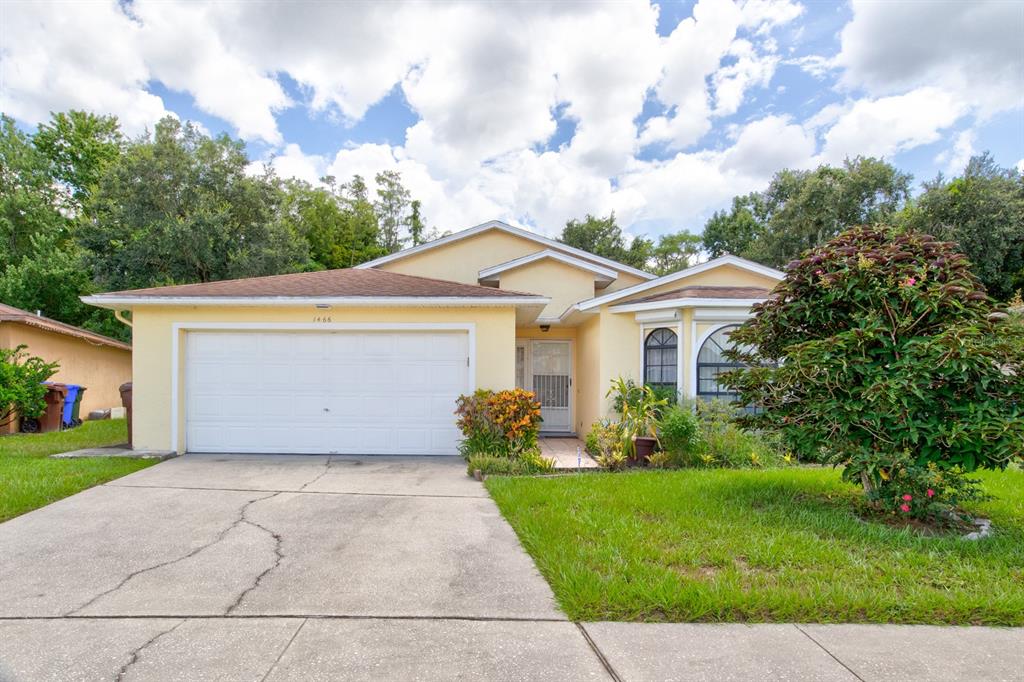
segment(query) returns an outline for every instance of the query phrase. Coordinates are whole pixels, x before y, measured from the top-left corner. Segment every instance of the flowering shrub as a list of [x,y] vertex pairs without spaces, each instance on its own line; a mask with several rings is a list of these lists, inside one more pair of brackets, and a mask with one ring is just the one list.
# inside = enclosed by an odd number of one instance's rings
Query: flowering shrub
[[935,524],[950,523],[967,519],[959,509],[962,503],[987,499],[980,487],[980,481],[967,476],[960,466],[942,470],[933,462],[922,465],[916,464],[909,453],[904,452],[883,464],[879,471],[880,484],[872,489],[867,497],[882,509],[902,518],[911,518]]
[[478,390],[471,396],[463,395],[458,398],[456,412],[457,424],[465,438],[461,447],[463,455],[484,454],[504,456],[514,456],[536,449],[541,418],[540,405],[535,399],[533,393],[520,389],[497,391]]
[[[953,245],[916,232],[899,233],[883,227],[857,227],[789,263],[785,277],[767,301],[754,307],[754,316],[729,337],[737,346],[726,355],[749,366],[727,374],[725,381],[740,392],[742,403],[761,407],[764,411],[746,418],[746,424],[779,432],[789,447],[804,458],[825,460],[842,467],[844,478],[862,484],[868,496],[880,501],[890,486],[882,474],[893,453],[910,452],[908,471],[927,470],[930,462],[938,472],[971,472],[979,468],[1003,468],[1024,450],[1024,329],[1006,323],[1008,315],[997,311],[964,258]],[[909,493],[918,503],[927,489]]]

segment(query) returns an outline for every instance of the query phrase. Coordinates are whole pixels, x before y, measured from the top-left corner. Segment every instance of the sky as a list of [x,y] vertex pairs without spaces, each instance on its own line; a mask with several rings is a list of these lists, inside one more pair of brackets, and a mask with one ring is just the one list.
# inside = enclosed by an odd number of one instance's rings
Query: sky
[[448,232],[499,218],[553,237],[568,219],[613,212],[630,235],[700,230],[714,211],[728,206],[733,196],[764,188],[776,170],[836,164],[853,155],[881,156],[920,181],[961,172],[970,155],[989,150],[1000,165],[1024,167],[1024,0],[883,1],[715,0],[648,2],[289,2],[200,2],[173,0],[28,2],[1,0],[0,5],[0,110],[31,130],[53,111],[80,109],[117,115],[128,134],[141,135],[165,114],[193,121],[212,134],[226,133],[245,141],[254,173],[268,163],[281,175],[315,182],[328,173],[343,181],[358,173],[369,179],[381,170],[397,170],[422,206],[429,225]]

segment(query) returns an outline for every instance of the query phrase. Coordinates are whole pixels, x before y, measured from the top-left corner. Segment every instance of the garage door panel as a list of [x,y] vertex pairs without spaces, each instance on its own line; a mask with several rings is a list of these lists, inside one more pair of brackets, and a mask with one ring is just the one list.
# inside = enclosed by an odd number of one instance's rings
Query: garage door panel
[[453,417],[456,397],[470,389],[466,356],[468,345],[466,332],[247,332],[191,332],[186,341],[186,446],[190,451],[382,454],[454,454],[459,436]]

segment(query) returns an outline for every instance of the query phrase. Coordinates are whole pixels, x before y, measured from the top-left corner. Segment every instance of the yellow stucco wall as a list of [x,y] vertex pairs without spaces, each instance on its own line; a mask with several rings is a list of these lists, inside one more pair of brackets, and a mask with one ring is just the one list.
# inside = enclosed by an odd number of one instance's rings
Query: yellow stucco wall
[[[449,280],[478,285],[478,274],[480,270],[544,250],[544,246],[530,240],[498,230],[490,230],[381,265],[377,269],[405,274]],[[540,293],[527,288],[526,293]]]
[[[494,229],[380,265],[378,269],[404,274],[443,279],[478,285],[478,271],[544,250],[548,247],[528,239]],[[620,271],[617,280],[604,289],[596,291],[598,295],[634,285],[646,280],[636,275]],[[549,295],[547,288],[551,284],[539,278],[518,291]],[[506,283],[507,273],[503,273],[501,286],[506,289],[518,290]],[[591,280],[591,292],[586,298],[595,296]]]
[[475,385],[480,388],[502,389],[514,387],[515,378],[515,313],[513,308],[336,308],[326,311],[305,307],[175,307],[141,306],[134,309],[134,392],[133,435],[135,448],[171,449],[172,431],[176,429],[179,448],[184,448],[184,375],[185,330],[178,331],[178,424],[171,424],[172,378],[172,340],[174,323],[315,323],[315,318],[329,316],[331,322],[322,326],[325,331],[331,329],[330,324],[347,323],[474,323],[476,344]]
[[132,351],[92,343],[83,339],[56,333],[13,322],[2,322],[0,326],[0,347],[10,348],[22,344],[28,345],[28,353],[50,362],[57,362],[61,367],[50,381],[83,385],[87,388],[80,409],[80,415],[84,420],[90,411],[109,408],[121,405],[119,386],[123,383],[132,380]]
[[552,259],[542,259],[501,274],[500,288],[515,291],[527,291],[533,293],[538,293],[551,298],[550,302],[544,309],[539,317],[544,318],[557,318],[570,306],[580,301],[594,297],[594,274]]
[[577,392],[577,409],[576,414],[577,432],[582,438],[589,430],[592,423],[602,417],[601,407],[604,393],[608,389],[600,387],[600,319],[598,315],[591,315],[577,329],[577,354],[576,358]]

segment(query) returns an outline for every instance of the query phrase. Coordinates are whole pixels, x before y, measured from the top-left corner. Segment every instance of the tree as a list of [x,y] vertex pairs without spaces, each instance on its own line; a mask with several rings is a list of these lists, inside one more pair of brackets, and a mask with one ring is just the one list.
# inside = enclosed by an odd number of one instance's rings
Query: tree
[[67,187],[79,208],[86,202],[108,166],[120,156],[124,140],[117,118],[113,116],[102,116],[75,110],[64,113],[52,113],[50,123],[40,124],[32,140],[34,145],[52,163],[52,177]]
[[130,142],[121,156],[105,172],[86,209],[92,224],[78,232],[79,243],[91,253],[89,260],[97,285],[105,290],[277,274],[305,269],[309,264],[308,245],[281,216],[282,187],[269,169],[256,178],[245,173],[248,163],[243,144],[224,135],[211,139],[192,126],[167,116],[156,125],[153,135]]
[[973,264],[973,269],[991,295],[1001,300],[1008,300],[1017,288],[1024,286],[1024,177],[1015,169],[999,167],[988,153],[970,159],[962,176],[948,181],[940,175],[926,185],[915,206],[906,212],[905,222],[911,229],[926,230],[941,238],[957,242],[960,248]]
[[764,409],[747,420],[751,425],[781,432],[788,443],[803,457],[823,458],[842,467],[845,479],[861,483],[873,500],[900,503],[893,486],[948,476],[950,480],[979,468],[1003,468],[1024,450],[1024,333],[993,313],[992,303],[969,268],[969,261],[949,243],[915,231],[899,233],[885,227],[859,227],[847,231],[788,265],[785,278],[766,302],[754,307],[754,317],[731,334],[732,358],[750,365],[726,376],[745,402]]
[[3,116],[0,120],[0,270],[18,262],[33,249],[32,238],[41,235],[53,235],[61,239],[68,234],[68,221],[62,211],[67,205],[67,199],[54,182],[48,160],[17,127],[11,117]]
[[845,161],[841,167],[821,166],[812,171],[784,170],[776,173],[766,191],[735,198],[730,214],[716,213],[706,226],[705,248],[714,256],[726,251],[772,266],[780,267],[806,250],[821,244],[854,226],[888,221],[908,200],[911,176],[878,159],[858,157]]
[[417,246],[425,241],[424,238],[425,225],[421,214],[421,201],[417,200],[413,200],[410,205],[412,210],[406,221],[406,225],[408,229],[413,246]]
[[701,252],[702,240],[701,236],[682,231],[677,233],[662,235],[659,239],[657,246],[653,248],[653,264],[652,271],[657,275],[661,276],[684,269],[691,266],[699,256]]
[[617,223],[614,212],[605,217],[596,217],[588,213],[583,220],[572,219],[568,221],[558,241],[593,254],[623,263],[636,268],[644,268],[651,255],[653,245],[651,241],[643,238],[635,238],[628,248],[625,238]]
[[401,230],[407,223],[411,200],[411,194],[401,183],[401,175],[396,171],[382,171],[375,176],[375,181],[377,185],[377,200],[375,204],[375,209],[380,231],[380,242],[386,253],[393,253],[400,250],[404,241]]
[[734,255],[749,254],[753,243],[762,235],[766,219],[763,202],[759,194],[753,193],[749,195],[734,197],[731,211],[716,211],[706,224],[702,236],[703,247],[713,259],[728,253]]
[[17,417],[36,418],[40,416],[46,407],[44,397],[47,390],[43,383],[57,371],[58,365],[27,354],[25,345],[20,345],[14,348],[0,348],[0,427],[8,425]]

